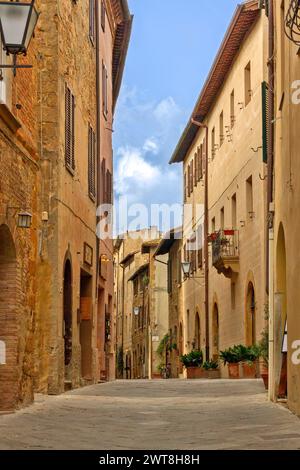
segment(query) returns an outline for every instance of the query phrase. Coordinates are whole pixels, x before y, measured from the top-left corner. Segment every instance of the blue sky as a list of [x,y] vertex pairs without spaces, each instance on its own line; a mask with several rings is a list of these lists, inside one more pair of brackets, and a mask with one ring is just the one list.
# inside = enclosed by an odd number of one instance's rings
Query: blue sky
[[181,165],[168,166],[168,162],[186,124],[196,101],[238,2],[234,0],[148,0],[129,0],[130,11],[135,15],[132,34],[121,91],[117,108],[114,127],[115,183],[116,198],[126,194],[129,199],[129,203],[162,204],[182,203]]

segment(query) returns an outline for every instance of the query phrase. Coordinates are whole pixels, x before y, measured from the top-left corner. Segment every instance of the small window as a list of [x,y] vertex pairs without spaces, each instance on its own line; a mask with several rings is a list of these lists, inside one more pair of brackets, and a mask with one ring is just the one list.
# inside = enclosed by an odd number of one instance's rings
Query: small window
[[237,229],[237,200],[236,195],[235,193],[232,197],[231,203],[232,207],[232,229]]
[[230,118],[231,128],[233,128],[235,123],[235,93],[233,89],[230,96]]
[[222,111],[219,118],[219,130],[220,134],[219,137],[220,148],[223,145],[224,139],[225,138],[224,133],[224,116],[223,111]]
[[246,195],[247,213],[247,217],[249,221],[254,218],[253,196],[253,187],[252,176],[250,176],[246,182]]
[[96,27],[95,8],[95,0],[89,0],[89,35],[90,39],[93,44],[95,43],[96,33]]
[[215,217],[214,217],[211,222],[211,231],[213,234],[216,230],[216,228]]
[[66,84],[65,91],[65,164],[68,170],[74,173],[75,167],[75,134],[74,136],[75,130],[75,98]]
[[223,230],[224,230],[225,226],[224,223],[225,225],[225,211],[223,206],[220,212],[220,229]]
[[89,195],[94,202],[96,195],[96,136],[91,126],[89,126],[88,135],[88,187]]
[[107,69],[103,61],[102,66],[102,95],[103,113],[106,118],[107,118],[108,114],[108,76]]
[[211,134],[211,153],[212,161],[215,157],[216,153],[216,149],[215,134],[215,128],[213,128]]
[[248,105],[251,100],[252,96],[251,79],[251,63],[249,62],[246,67],[245,70],[244,74],[245,74],[244,80],[245,84],[245,107]]
[[105,2],[106,1],[102,0],[101,5],[101,25],[103,32],[105,32],[106,16],[106,9]]

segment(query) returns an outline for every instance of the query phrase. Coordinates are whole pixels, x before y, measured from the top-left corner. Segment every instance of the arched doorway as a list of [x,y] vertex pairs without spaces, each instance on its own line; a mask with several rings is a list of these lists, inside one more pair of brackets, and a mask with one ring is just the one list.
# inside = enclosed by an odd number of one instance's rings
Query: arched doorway
[[70,377],[70,372],[69,370],[72,358],[72,270],[71,263],[68,258],[65,263],[64,271],[63,288],[63,324],[64,346],[64,354],[65,374],[65,378],[67,381]]
[[254,287],[252,282],[249,282],[247,290],[246,301],[246,317],[245,321],[246,329],[246,345],[249,346],[256,344],[256,305],[255,292]]
[[212,336],[213,343],[212,346],[213,346],[212,351],[212,356],[214,360],[218,360],[219,356],[219,349],[220,351],[219,344],[219,312],[217,303],[215,303],[213,309]]
[[1,225],[0,228],[0,339],[2,346],[2,358],[0,366],[0,411],[8,411],[15,410],[18,400],[19,367],[18,362],[18,344],[19,340],[18,333],[18,305],[19,301],[18,297],[17,269],[16,252],[14,243],[9,228],[5,225]]
[[275,326],[274,339],[275,356],[274,360],[275,378],[275,391],[276,397],[283,398],[287,396],[287,352],[283,351],[283,338],[287,317],[287,301],[286,278],[286,250],[285,235],[283,226],[280,224],[278,235],[276,259],[276,283],[275,306],[275,317],[274,322]]
[[195,349],[197,350],[201,350],[201,336],[200,323],[200,319],[199,314],[200,313],[196,312],[195,319]]

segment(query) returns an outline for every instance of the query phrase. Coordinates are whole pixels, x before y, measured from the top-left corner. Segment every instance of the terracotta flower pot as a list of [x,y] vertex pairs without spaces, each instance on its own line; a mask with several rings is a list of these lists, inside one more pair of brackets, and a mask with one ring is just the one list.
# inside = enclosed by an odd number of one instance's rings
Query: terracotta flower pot
[[228,364],[229,378],[232,379],[238,379],[240,378],[239,371],[239,363],[230,363]]
[[260,375],[264,383],[265,389],[268,390],[269,386],[269,374],[268,367],[264,362],[260,362]]
[[208,370],[207,372],[206,370],[207,377],[208,379],[217,380],[215,379],[220,379],[221,377],[221,375],[220,370]]
[[244,362],[242,363],[243,373],[243,378],[248,379],[255,379],[257,374],[257,367],[256,363],[250,363]]
[[205,372],[201,367],[187,367],[187,379],[201,379],[206,378],[205,374],[206,370]]

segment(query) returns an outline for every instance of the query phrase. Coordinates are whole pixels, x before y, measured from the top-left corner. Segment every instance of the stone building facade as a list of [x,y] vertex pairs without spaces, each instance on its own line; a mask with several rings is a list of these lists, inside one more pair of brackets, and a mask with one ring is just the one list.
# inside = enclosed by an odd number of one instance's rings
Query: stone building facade
[[[37,278],[37,315],[39,326],[36,351],[37,390],[47,393],[60,393],[66,389],[114,378],[114,325],[111,318],[113,303],[113,261],[111,236],[100,240],[96,234],[96,224],[102,220],[95,218],[98,205],[112,203],[112,132],[114,111],[122,76],[132,21],[126,1],[103,2],[90,0],[78,2],[48,0],[40,3],[40,16],[37,37],[39,48],[38,81],[39,85],[41,166],[43,183],[41,191],[40,210],[47,215],[41,229],[41,254],[38,265]],[[104,217],[100,209],[98,217]]]
[[[191,276],[183,285],[184,350],[188,351],[195,348],[204,350],[209,346],[209,358],[218,358],[220,350],[240,343],[251,345],[258,342],[266,325],[265,314],[267,302],[265,276],[266,255],[265,250],[266,216],[266,167],[262,155],[262,85],[267,76],[267,20],[255,1],[249,1],[238,6],[193,112],[192,118],[206,126],[208,130],[190,121],[185,130],[171,159],[171,163],[183,162],[185,203],[183,238],[183,259],[191,261]],[[203,259],[203,246],[205,159],[208,159],[208,216],[210,237],[209,260]],[[205,282],[203,270],[206,260],[209,265],[209,338],[206,338],[205,297]],[[226,377],[227,369],[222,372]]]
[[169,304],[168,331],[169,336],[166,363],[169,367],[170,371],[170,378],[177,378],[183,376],[183,368],[179,358],[183,353],[183,318],[182,301],[183,279],[183,274],[181,262],[182,258],[182,226],[181,228],[172,230],[165,234],[157,248],[155,255],[158,259],[162,256],[168,255],[168,277],[167,281],[168,287]]
[[155,256],[156,249],[160,241],[160,236],[156,228],[128,233],[119,237],[115,243],[115,315],[117,327],[117,334],[116,347],[121,355],[116,365],[118,376],[128,379],[137,378],[151,378],[160,377],[159,369],[160,359],[156,353],[159,343],[168,332],[168,305],[167,282],[167,267],[166,256],[158,261]]
[[[37,100],[38,92],[37,55],[38,43],[36,38],[31,41],[27,57],[19,60],[25,64],[31,64],[34,68],[18,70],[16,78],[10,69],[0,70],[0,351],[0,411],[12,411],[18,407],[31,403],[34,395],[35,374],[34,359],[34,340],[38,327],[35,302],[37,286],[36,282],[37,262],[39,239],[40,215],[38,209],[38,196],[40,185],[40,155]],[[19,213],[30,213],[32,217],[30,228],[20,228],[19,223]],[[9,63],[1,46],[0,39],[0,64]]]
[[[274,24],[270,23],[270,34],[274,39],[274,72],[275,76],[274,89],[274,116],[270,118],[274,126],[274,175],[272,201],[269,210],[274,217],[269,233],[270,263],[269,293],[270,315],[269,335],[270,343],[270,398],[275,401],[280,397],[287,395],[288,405],[292,411],[300,415],[300,321],[298,309],[299,293],[297,268],[299,259],[298,232],[300,228],[299,201],[300,170],[299,165],[299,145],[298,141],[300,112],[299,95],[299,76],[300,72],[299,55],[299,44],[295,44],[285,34],[285,28],[289,35],[290,31],[286,26],[286,18],[288,13],[293,13],[290,9],[292,1],[286,0],[282,2],[273,1],[270,15],[274,20]],[[282,345],[287,323],[287,349]]]

